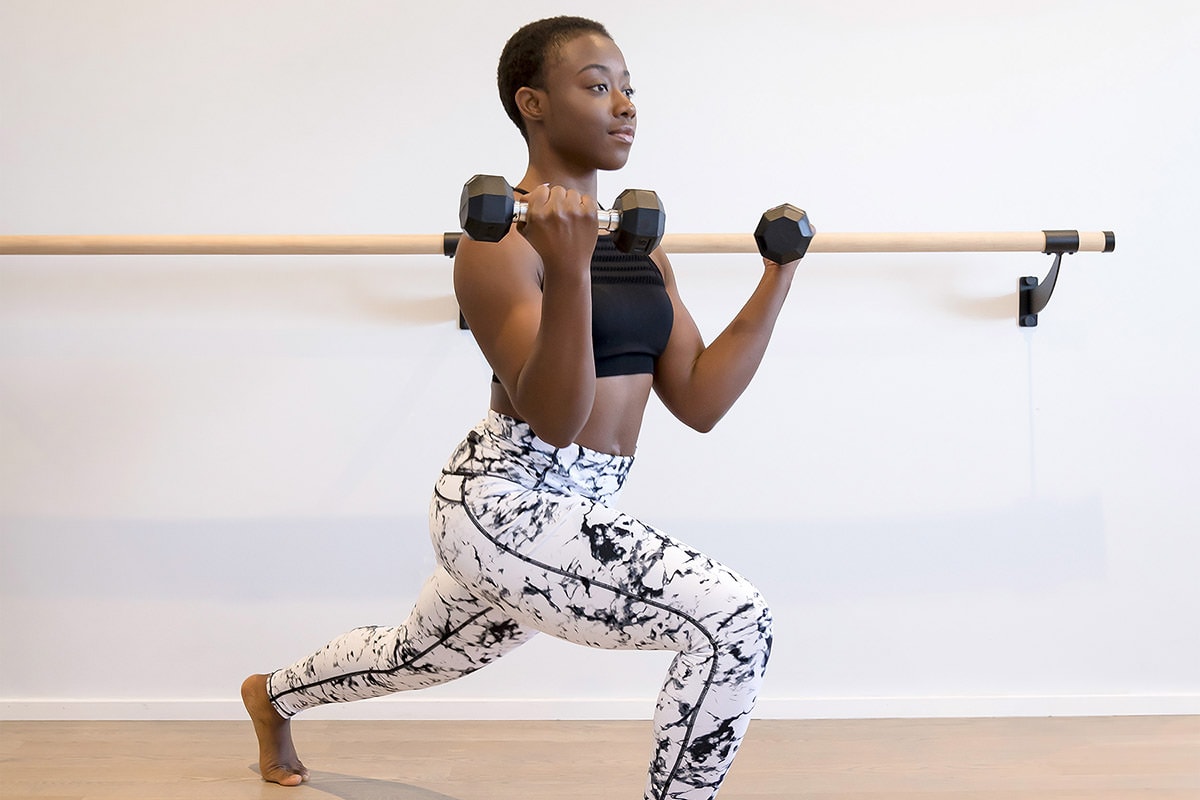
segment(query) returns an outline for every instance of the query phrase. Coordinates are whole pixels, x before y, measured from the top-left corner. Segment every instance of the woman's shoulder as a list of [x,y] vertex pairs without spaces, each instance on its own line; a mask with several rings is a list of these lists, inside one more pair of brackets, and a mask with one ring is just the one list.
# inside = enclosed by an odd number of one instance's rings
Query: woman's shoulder
[[514,229],[498,242],[482,242],[474,240],[464,234],[457,245],[454,261],[454,271],[456,284],[460,276],[487,283],[492,276],[502,276],[507,280],[533,279],[540,285],[542,262],[537,253],[519,232]]
[[459,243],[454,260],[453,273],[454,292],[460,308],[466,317],[485,315],[502,319],[507,316],[505,309],[521,304],[540,304],[543,264],[537,253],[517,231],[513,230],[499,242],[478,242],[464,236]]

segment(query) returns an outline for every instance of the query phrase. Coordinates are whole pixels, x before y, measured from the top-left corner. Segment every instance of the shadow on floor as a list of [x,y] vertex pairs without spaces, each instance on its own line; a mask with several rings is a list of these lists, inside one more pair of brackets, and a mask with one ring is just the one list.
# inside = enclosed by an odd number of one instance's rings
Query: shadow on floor
[[[310,778],[303,786],[329,795],[340,800],[461,800],[455,797],[417,786],[395,781],[368,778],[323,771],[310,770]],[[260,774],[257,764],[250,767],[255,774]]]

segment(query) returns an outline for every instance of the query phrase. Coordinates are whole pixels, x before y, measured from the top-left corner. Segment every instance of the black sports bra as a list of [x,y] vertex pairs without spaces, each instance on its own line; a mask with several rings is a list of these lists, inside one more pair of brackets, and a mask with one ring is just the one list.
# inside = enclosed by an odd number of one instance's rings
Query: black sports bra
[[649,256],[627,254],[616,249],[611,236],[605,235],[598,238],[591,262],[592,302],[592,338],[597,378],[618,375],[654,373],[656,361],[666,347],[673,325],[673,310],[661,272]]
[[596,376],[601,377],[632,374],[654,374],[656,361],[665,349],[673,326],[673,309],[661,272],[649,256],[627,254],[616,249],[611,236],[603,235],[598,237],[591,263],[592,307],[592,334]]

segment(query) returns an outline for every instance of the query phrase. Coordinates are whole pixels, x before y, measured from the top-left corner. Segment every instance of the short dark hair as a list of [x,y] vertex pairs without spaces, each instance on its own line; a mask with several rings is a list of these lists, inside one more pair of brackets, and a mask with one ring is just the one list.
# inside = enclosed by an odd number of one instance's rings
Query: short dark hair
[[597,33],[612,40],[611,36],[602,24],[585,18],[570,16],[558,16],[532,22],[522,27],[510,37],[503,49],[497,69],[497,82],[501,100],[507,114],[528,142],[528,133],[515,99],[516,92],[521,88],[527,86],[540,89],[544,78],[544,68],[547,57],[553,51],[580,34]]

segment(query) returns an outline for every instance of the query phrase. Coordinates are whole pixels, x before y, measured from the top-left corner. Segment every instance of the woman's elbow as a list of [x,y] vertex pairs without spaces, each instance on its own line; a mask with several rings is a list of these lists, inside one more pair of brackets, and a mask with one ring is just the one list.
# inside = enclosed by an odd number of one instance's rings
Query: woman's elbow
[[573,445],[581,432],[587,420],[587,415],[580,413],[571,414],[551,413],[531,409],[527,412],[518,406],[517,411],[530,426],[537,437],[553,447],[560,448]]
[[725,411],[721,409],[709,408],[707,404],[695,402],[696,398],[685,393],[667,391],[660,387],[656,387],[659,398],[670,413],[680,422],[689,428],[701,433],[707,433],[711,431],[724,415]]
[[723,417],[726,412],[713,410],[700,409],[675,415],[687,426],[703,435],[712,431]]
[[536,429],[534,431],[538,438],[555,448],[562,448],[567,447],[573,444],[575,437],[570,435],[566,435],[559,432],[549,431],[544,432]]

